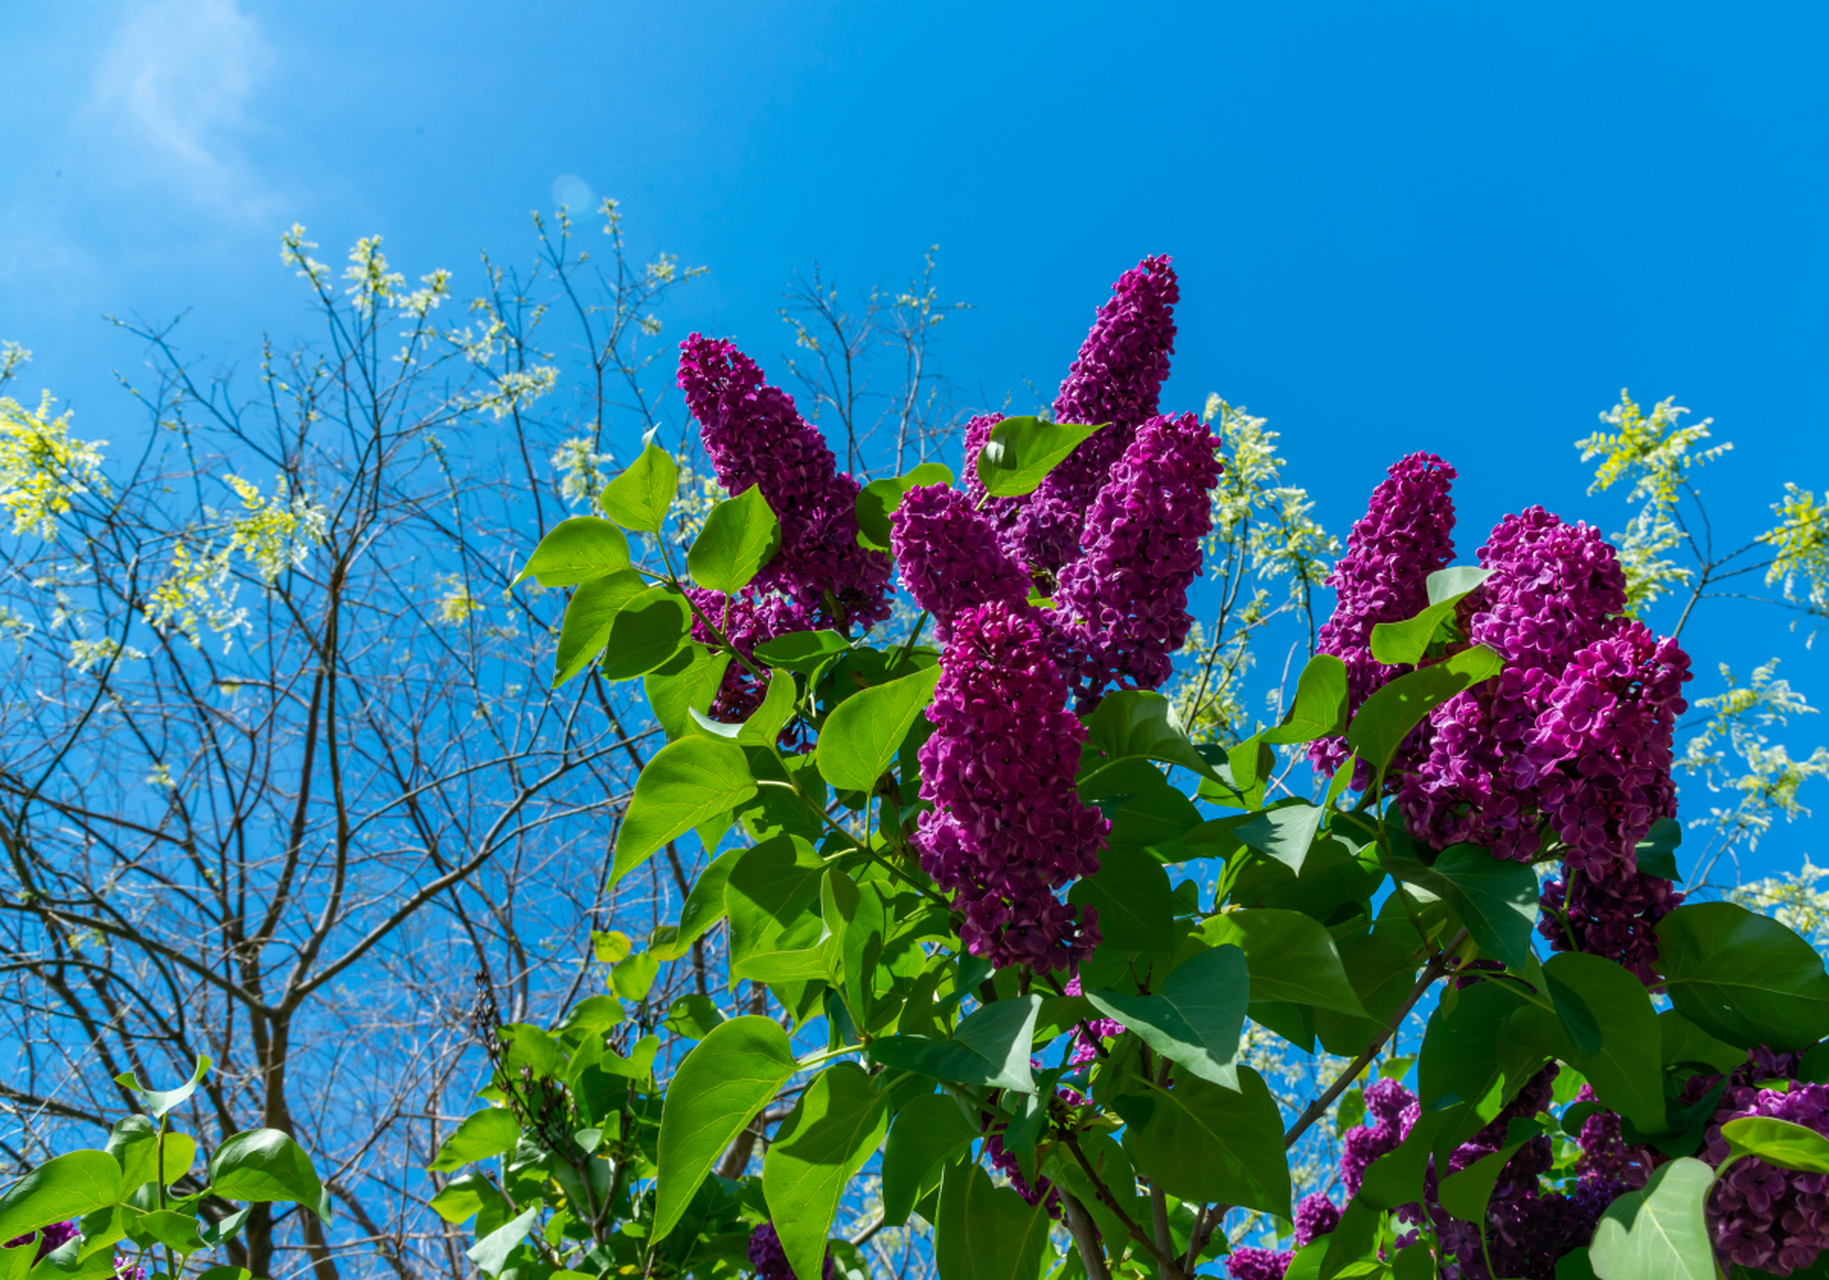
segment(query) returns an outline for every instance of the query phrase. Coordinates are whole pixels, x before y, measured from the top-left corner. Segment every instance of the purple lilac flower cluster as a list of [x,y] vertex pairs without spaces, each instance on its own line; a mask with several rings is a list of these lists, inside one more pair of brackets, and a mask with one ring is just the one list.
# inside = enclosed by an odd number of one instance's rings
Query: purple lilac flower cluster
[[[795,1276],[773,1223],[768,1221],[752,1229],[747,1248],[748,1256],[758,1280],[795,1280]],[[829,1251],[825,1255],[822,1272],[823,1280],[835,1280],[835,1262]]]
[[[1453,562],[1455,510],[1449,493],[1457,471],[1434,454],[1419,451],[1390,466],[1387,479],[1375,487],[1366,514],[1355,522],[1348,539],[1348,553],[1338,561],[1327,583],[1336,590],[1336,608],[1317,636],[1316,651],[1340,657],[1347,667],[1350,707],[1354,710],[1401,670],[1376,661],[1369,648],[1374,626],[1412,618],[1428,605],[1427,577]],[[1317,770],[1331,775],[1348,754],[1344,738],[1327,737],[1310,744],[1310,759]],[[1370,771],[1362,767],[1354,782],[1362,789],[1371,783]],[[1414,746],[1406,745],[1406,759],[1416,753]],[[1416,731],[1423,736],[1429,731],[1426,723]]]
[[1077,666],[1074,683],[1078,706],[1090,709],[1112,686],[1151,689],[1164,684],[1172,672],[1172,654],[1183,646],[1192,624],[1186,596],[1202,565],[1201,541],[1212,527],[1208,494],[1220,477],[1219,440],[1195,414],[1153,417],[1141,426],[1112,467],[1087,516],[1085,554],[1062,570],[1056,604],[1073,618],[1067,629]]
[[[1784,1170],[1752,1157],[1738,1161],[1714,1187],[1707,1207],[1711,1231],[1724,1266],[1732,1263],[1782,1276],[1811,1265],[1829,1244],[1829,1176]],[[1719,1106],[1708,1130],[1702,1157],[1719,1168],[1729,1152],[1719,1128],[1731,1119],[1762,1115],[1789,1121],[1829,1137],[1829,1087],[1796,1083],[1802,1055],[1759,1049],[1751,1053],[1747,1062],[1729,1075]],[[1686,1086],[1690,1094],[1700,1098],[1721,1081],[1715,1077],[1691,1079]],[[1760,1084],[1774,1080],[1788,1081],[1788,1088],[1761,1088]]]
[[967,494],[939,485],[910,488],[891,518],[891,547],[903,584],[920,607],[934,615],[937,639],[944,645],[950,637],[952,620],[965,610],[996,601],[1015,607],[1026,603],[1031,583],[1020,567],[1004,554],[992,524],[976,510]]
[[[1672,740],[1690,660],[1676,644],[1621,616],[1626,602],[1624,574],[1615,551],[1596,530],[1534,507],[1500,521],[1478,554],[1491,576],[1462,605],[1459,623],[1469,642],[1491,646],[1506,662],[1498,678],[1447,702],[1433,712],[1398,761],[1398,800],[1410,831],[1435,849],[1463,842],[1485,846],[1497,856],[1529,861],[1538,855],[1546,826],[1562,841],[1571,878],[1547,885],[1539,927],[1558,950],[1572,946],[1618,960],[1649,982],[1655,979],[1655,923],[1683,899],[1669,882],[1637,873],[1635,849],[1657,819],[1675,814]],[[1431,454],[1401,460],[1376,492],[1333,579],[1340,600],[1317,645],[1345,660],[1355,703],[1397,672],[1371,659],[1368,642],[1373,625],[1414,615],[1426,602],[1426,576],[1452,557],[1451,469]],[[1332,738],[1310,748],[1316,766],[1333,769],[1344,756],[1344,742]]]
[[[750,646],[784,632],[833,625],[847,632],[863,631],[888,616],[889,557],[858,545],[855,503],[860,487],[852,476],[838,472],[835,458],[817,429],[800,417],[789,394],[766,383],[758,366],[731,343],[694,334],[683,343],[678,378],[719,482],[734,495],[756,484],[782,527],[780,549],[732,607],[744,617],[732,621]],[[713,713],[721,719],[740,719],[762,696],[755,680],[733,663]],[[721,618],[724,612],[721,594],[698,592],[693,598],[707,618]],[[710,631],[701,623],[694,627],[697,639],[711,640]]]
[[923,797],[935,806],[921,815],[914,840],[925,868],[941,887],[954,890],[965,919],[960,932],[970,951],[1002,965],[1025,964],[1039,970],[1067,968],[1098,941],[1095,917],[1076,922],[1074,911],[1054,895],[1069,880],[1096,872],[1110,823],[1081,801],[1073,787],[1086,730],[1066,707],[1067,684],[1052,655],[1054,646],[1033,611],[994,601],[956,615],[935,698],[927,713],[936,730],[920,750]]

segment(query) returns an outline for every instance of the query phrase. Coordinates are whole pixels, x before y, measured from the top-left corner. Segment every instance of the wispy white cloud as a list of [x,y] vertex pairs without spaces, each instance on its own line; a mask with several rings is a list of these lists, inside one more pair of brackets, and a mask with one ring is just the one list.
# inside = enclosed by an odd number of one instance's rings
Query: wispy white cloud
[[120,176],[153,183],[229,212],[255,218],[268,216],[273,201],[239,145],[258,126],[249,113],[249,101],[274,62],[273,52],[256,19],[242,11],[237,0],[146,0],[129,5],[98,59],[93,93],[82,115],[84,124],[103,129],[116,143]]

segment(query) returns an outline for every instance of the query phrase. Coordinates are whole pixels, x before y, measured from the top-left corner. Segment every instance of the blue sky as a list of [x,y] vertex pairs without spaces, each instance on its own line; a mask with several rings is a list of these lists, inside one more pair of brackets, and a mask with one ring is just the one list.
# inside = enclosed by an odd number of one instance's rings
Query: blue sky
[[[38,352],[29,380],[74,403],[85,435],[132,430],[110,373],[139,357],[98,319],[104,311],[164,316],[188,308],[192,350],[246,360],[263,328],[282,338],[308,330],[301,294],[278,260],[278,232],[300,220],[329,251],[375,231],[408,274],[450,265],[459,295],[476,286],[478,249],[513,261],[529,251],[529,210],[550,207],[561,175],[623,201],[632,240],[713,269],[669,324],[731,331],[769,365],[786,344],[774,311],[789,273],[818,261],[844,284],[898,282],[938,243],[942,290],[977,306],[948,333],[947,372],[992,404],[1027,380],[1052,388],[1112,279],[1146,252],[1174,254],[1185,298],[1170,402],[1196,408],[1211,389],[1268,416],[1327,524],[1343,533],[1388,462],[1420,447],[1456,462],[1465,553],[1497,516],[1534,501],[1617,529],[1623,506],[1586,497],[1572,443],[1627,385],[1646,403],[1672,393],[1738,445],[1705,490],[1727,532],[1752,532],[1786,479],[1822,490],[1828,445],[1819,419],[1826,330],[1829,86],[1819,69],[1829,12],[1801,5],[1159,5],[458,3],[193,0],[52,5],[0,9],[9,73],[0,83],[0,333]],[[1744,669],[1773,655],[1816,700],[1829,702],[1829,665],[1773,616],[1724,607],[1688,632],[1706,694],[1720,659]],[[1804,828],[1772,843],[1786,861],[1813,847]]]

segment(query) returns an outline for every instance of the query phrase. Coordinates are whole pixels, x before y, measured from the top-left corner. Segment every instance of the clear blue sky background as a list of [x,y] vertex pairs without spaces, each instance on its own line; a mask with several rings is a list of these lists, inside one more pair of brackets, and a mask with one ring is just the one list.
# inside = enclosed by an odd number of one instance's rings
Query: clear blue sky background
[[[0,333],[37,350],[28,386],[47,385],[76,406],[83,434],[121,437],[135,421],[109,376],[139,356],[97,319],[105,311],[166,315],[189,306],[192,349],[245,360],[263,328],[285,338],[309,328],[296,283],[277,261],[278,232],[297,219],[330,251],[374,231],[409,275],[448,264],[460,295],[478,284],[477,250],[524,259],[530,209],[551,207],[562,174],[623,200],[633,243],[713,268],[676,321],[731,331],[768,364],[786,344],[773,312],[789,273],[816,260],[848,284],[900,281],[937,242],[944,291],[978,305],[948,333],[947,372],[993,404],[1027,380],[1053,387],[1115,275],[1147,252],[1173,253],[1185,291],[1170,402],[1196,408],[1211,389],[1268,416],[1327,524],[1343,533],[1387,463],[1412,448],[1436,449],[1459,466],[1464,557],[1497,516],[1534,501],[1618,528],[1623,506],[1587,497],[1571,445],[1628,384],[1646,403],[1673,393],[1739,446],[1706,487],[1727,536],[1753,532],[1785,479],[1822,490],[1826,254],[1829,11],[1806,5],[1119,5],[321,2],[182,0],[65,5],[39,0],[0,9],[0,170]],[[1687,634],[1708,694],[1719,659],[1744,669],[1775,654],[1804,689],[1829,702],[1829,666],[1774,616],[1724,608]],[[1780,836],[1759,863],[1794,862],[1813,846],[1808,825]],[[1790,736],[1801,750],[1829,730],[1808,722]]]

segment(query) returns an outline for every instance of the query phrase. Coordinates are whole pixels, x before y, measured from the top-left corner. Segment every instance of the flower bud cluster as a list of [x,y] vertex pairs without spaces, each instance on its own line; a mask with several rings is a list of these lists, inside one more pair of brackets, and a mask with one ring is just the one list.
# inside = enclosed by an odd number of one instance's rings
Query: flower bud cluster
[[914,839],[924,867],[941,887],[956,891],[956,907],[964,913],[961,935],[972,954],[987,956],[998,966],[1024,964],[1039,970],[1067,968],[1098,941],[1093,912],[1082,922],[1054,893],[1070,880],[1096,872],[1110,822],[1080,800],[1074,786],[1086,730],[1066,706],[1068,686],[1052,654],[1056,647],[1032,609],[998,601],[964,610],[954,618],[934,701],[926,713],[936,729],[919,752],[923,797],[935,806],[921,815]]

